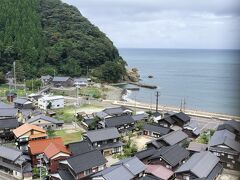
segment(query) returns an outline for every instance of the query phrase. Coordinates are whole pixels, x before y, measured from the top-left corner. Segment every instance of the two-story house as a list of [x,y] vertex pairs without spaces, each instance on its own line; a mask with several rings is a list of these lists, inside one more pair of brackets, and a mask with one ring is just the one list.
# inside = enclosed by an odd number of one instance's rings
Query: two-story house
[[15,139],[14,138],[14,136],[12,131],[19,126],[19,123],[17,119],[15,118],[7,118],[1,119],[0,117],[0,139],[3,140],[7,141]]
[[145,169],[146,169],[144,164],[136,157],[133,157],[129,158],[123,159],[118,162],[114,164],[110,167],[105,169],[104,170],[93,175],[92,175],[91,179],[94,180],[135,180],[139,179],[143,176]]
[[60,162],[60,167],[57,173],[56,174],[52,174],[50,175],[52,179],[56,179],[60,180],[62,176],[58,173],[63,173],[69,177],[69,180],[72,179],[76,180],[85,179],[89,179],[92,174],[96,173],[105,169],[107,161],[100,151],[99,151],[95,149],[90,151],[73,156],[72,156],[65,160],[61,161]]
[[39,126],[46,130],[52,130],[62,128],[62,127],[64,123],[64,121],[61,121],[51,117],[43,115],[44,114],[40,114],[40,115],[35,116],[27,120],[27,123]]
[[159,149],[149,158],[149,164],[159,164],[165,167],[174,171],[177,167],[183,163],[189,156],[190,153],[186,149],[182,147],[177,144],[170,146],[166,146]]
[[158,138],[169,133],[171,130],[170,128],[164,127],[157,124],[156,123],[152,124],[147,123],[142,126],[143,131],[143,135],[145,135],[153,137]]
[[134,126],[135,122],[131,115],[124,115],[120,116],[117,116],[108,118],[102,121],[103,127],[108,128],[113,127],[117,128],[118,131],[123,134],[129,132],[130,132],[134,130]]
[[89,131],[86,134],[86,139],[90,142],[93,147],[99,150],[105,155],[109,155],[122,152],[122,148],[123,144],[120,140],[120,135],[117,129],[118,128],[112,127],[114,128],[107,128]]
[[31,157],[33,166],[37,166],[39,162],[38,159],[40,154],[41,156],[42,154],[42,160],[43,164],[45,164],[47,168],[50,173],[55,173],[57,170],[59,166],[59,161],[64,160],[70,156],[71,152],[65,147],[63,143],[62,138],[59,137],[55,138],[43,139],[31,141],[29,143],[29,153]]
[[193,154],[187,161],[178,168],[175,172],[176,179],[188,180],[201,179],[213,180],[216,179],[221,172],[223,167],[222,166],[219,162],[220,159],[209,151],[201,151],[203,152]]
[[167,113],[164,115],[165,116],[156,122],[165,127],[170,127],[174,125],[176,125],[180,127],[182,127],[186,124],[189,123],[191,118],[186,114],[183,112],[180,112],[176,113]]
[[17,149],[13,148],[6,147],[4,146],[0,146],[0,171],[2,171],[7,172],[15,178],[18,179],[31,180],[32,178],[32,170],[31,163],[28,162],[27,157],[26,155],[23,155],[23,152]]
[[176,131],[174,131],[167,134],[157,139],[151,141],[146,144],[148,148],[153,147],[157,149],[158,149],[164,146],[171,146],[177,144],[182,144],[187,140],[188,136],[187,134],[180,130]]
[[225,129],[225,130],[216,131],[210,139],[208,146],[208,150],[212,152],[217,156],[220,158],[220,162],[223,164],[224,168],[232,169],[236,169],[236,170],[240,168],[240,162],[238,161],[240,157],[240,143],[235,140],[236,135],[229,131]]
[[38,126],[26,123],[15,129],[13,131],[14,134],[17,147],[23,151],[26,152],[28,151],[28,143],[30,140],[43,139],[47,138],[47,136],[46,131],[42,128]]
[[57,76],[53,77],[53,78],[51,83],[56,87],[62,87],[60,86],[65,87],[72,87],[74,83],[74,80],[70,77],[62,77]]

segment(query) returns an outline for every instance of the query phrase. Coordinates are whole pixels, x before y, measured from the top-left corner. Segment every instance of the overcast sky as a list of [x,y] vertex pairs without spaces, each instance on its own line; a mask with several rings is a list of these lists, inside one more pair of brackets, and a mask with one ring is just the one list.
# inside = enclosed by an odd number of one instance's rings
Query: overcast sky
[[138,48],[202,48],[206,49],[210,48],[219,49],[240,49],[240,0],[63,0],[63,2],[76,6],[84,16],[88,18],[91,22],[100,28],[114,43],[119,48],[127,47]]

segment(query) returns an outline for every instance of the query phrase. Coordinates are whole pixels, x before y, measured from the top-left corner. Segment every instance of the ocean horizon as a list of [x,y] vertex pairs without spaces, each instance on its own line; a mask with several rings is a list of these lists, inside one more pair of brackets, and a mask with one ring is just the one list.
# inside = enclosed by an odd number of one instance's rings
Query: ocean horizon
[[[240,115],[239,109],[240,89],[239,83],[240,55],[240,50],[236,49],[173,49],[151,48],[120,48],[119,53],[131,68],[136,67],[139,71],[141,82],[147,84],[156,85],[158,88],[154,90],[150,89],[142,88],[138,91],[133,91],[130,93],[128,98],[141,102],[150,103],[155,103],[156,99],[155,95],[156,91],[160,92],[159,104],[169,106],[180,107],[181,100],[185,99],[186,105],[185,104],[186,109],[200,110],[204,111],[234,115]],[[122,88],[133,87],[133,85],[126,85]],[[148,78],[148,76],[153,76],[153,78]]]

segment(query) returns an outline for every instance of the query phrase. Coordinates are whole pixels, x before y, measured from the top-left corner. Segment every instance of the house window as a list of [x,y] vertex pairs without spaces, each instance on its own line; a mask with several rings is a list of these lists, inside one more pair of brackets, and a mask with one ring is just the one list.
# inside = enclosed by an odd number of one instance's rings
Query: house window
[[233,159],[235,158],[231,155],[226,156],[229,158],[227,159]]
[[114,139],[113,142],[117,142],[117,139]]
[[85,175],[88,175],[92,173],[92,169],[89,169],[85,171]]
[[183,178],[185,180],[190,180],[190,177],[188,175],[184,175]]
[[215,152],[213,153],[217,156],[220,156],[220,153]]

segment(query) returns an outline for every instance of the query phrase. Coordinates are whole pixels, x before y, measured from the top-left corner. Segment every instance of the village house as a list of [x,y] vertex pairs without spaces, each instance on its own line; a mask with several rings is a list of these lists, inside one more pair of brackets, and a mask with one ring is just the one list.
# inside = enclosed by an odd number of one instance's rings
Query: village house
[[222,166],[219,162],[219,158],[210,152],[208,151],[204,151],[202,152],[193,154],[188,161],[187,161],[178,168],[175,172],[176,179],[190,180],[195,179],[202,179],[213,180],[217,178],[217,177],[221,172],[223,167]]
[[224,167],[225,168],[237,170],[240,169],[240,164],[239,160],[240,156],[240,143],[235,140],[236,135],[231,132],[227,130],[219,130],[221,131],[216,131],[210,139],[208,146],[209,147],[208,150],[212,152],[221,159],[220,160],[220,161]]
[[140,114],[132,115],[132,117],[135,122],[139,122],[140,121],[144,122],[148,121],[148,117],[149,119],[148,114],[144,113],[142,113]]
[[93,175],[92,175],[91,179],[94,180],[130,180],[139,179],[143,176],[145,169],[145,165],[136,157],[133,157],[129,158],[123,159],[118,162],[114,164],[110,167],[105,169],[104,170]]
[[68,177],[69,180],[73,179],[76,180],[85,179],[89,179],[92,174],[96,173],[105,169],[107,161],[100,151],[96,150],[92,150],[85,153],[83,153],[67,158],[66,160],[60,161],[60,167],[57,173],[53,174],[50,175],[52,180],[53,179],[61,180],[61,174],[63,174]]
[[148,164],[149,163],[149,159],[156,151],[157,153],[157,149],[156,149],[152,147],[150,148],[144,149],[140,151],[136,152],[134,156],[135,156],[145,164]]
[[191,155],[195,153],[201,152],[202,151],[206,151],[207,149],[207,144],[203,144],[195,142],[190,142],[188,147],[186,149],[190,152],[190,156]]
[[123,144],[120,140],[120,135],[117,129],[118,128],[103,128],[105,129],[92,130],[87,132],[85,136],[86,139],[90,142],[93,147],[101,151],[105,156],[117,153],[121,153],[123,148],[122,149]]
[[130,109],[124,106],[119,106],[121,107],[116,107],[106,108],[102,111],[104,112],[108,115],[112,117],[117,116],[132,115],[133,111]]
[[[170,180],[174,179],[174,172],[171,170],[161,165],[156,165],[148,164],[147,166],[146,164],[145,176],[148,175],[152,175],[150,176],[154,179],[153,180]],[[152,180],[152,179],[148,179],[148,180]],[[144,178],[142,179],[144,180]]]
[[9,102],[13,102],[16,97],[17,99],[17,93],[11,92],[10,92],[6,94],[7,100]]
[[46,164],[49,172],[51,173],[55,173],[57,170],[59,166],[59,161],[64,160],[69,157],[71,153],[70,152],[64,145],[62,139],[63,138],[58,137],[56,138],[43,139],[31,141],[29,143],[29,153],[31,157],[33,166],[37,166],[39,163],[38,159],[39,155],[43,155],[42,159],[44,164]]
[[50,82],[54,85],[52,86],[59,87],[72,87],[74,83],[74,80],[70,77],[61,77],[55,76],[52,80],[52,82]]
[[28,151],[28,144],[30,140],[44,139],[48,137],[47,136],[46,131],[42,128],[38,126],[29,124],[26,123],[15,129],[13,131],[14,134],[17,147],[23,151],[26,152]]
[[14,107],[20,109],[32,109],[33,107],[33,106],[32,102],[25,98],[19,98],[13,101],[14,103]]
[[40,114],[42,115],[38,115],[33,117],[28,120],[27,121],[28,124],[31,124],[39,126],[46,130],[52,130],[59,129],[63,127],[64,121],[60,121],[54,118]]
[[177,145],[167,146],[163,147],[157,150],[149,159],[149,164],[159,164],[169,169],[173,170],[173,171],[187,159],[188,159],[190,153],[184,148],[176,144]]
[[158,112],[153,112],[151,116],[152,118],[155,123],[159,123],[158,122],[162,117],[163,116],[160,112],[156,111]]
[[239,141],[240,141],[240,122],[233,120],[228,120],[230,121],[225,121],[224,124],[218,126],[217,129],[218,130],[223,130],[225,129],[235,134],[236,136],[236,140]]
[[7,140],[12,140],[14,139],[14,135],[12,131],[19,126],[19,123],[17,119],[15,118],[7,118],[1,119],[0,117],[0,139],[2,140],[9,141]]
[[184,112],[181,112],[177,113],[166,113],[163,115],[165,116],[156,122],[162,126],[166,127],[170,127],[174,125],[176,125],[180,127],[182,127],[186,124],[190,122],[190,117],[186,114]]
[[201,133],[202,132],[201,129],[196,122],[192,121],[188,123],[183,126],[183,132],[185,132],[189,137],[193,138],[197,138]]
[[169,128],[164,127],[157,125],[159,124],[144,124],[142,127],[143,131],[143,135],[145,135],[153,137],[158,138],[169,133],[172,130]]
[[51,109],[55,109],[64,108],[64,97],[62,96],[44,96],[38,99],[38,107],[41,109],[46,110]]
[[32,169],[31,164],[27,161],[30,159],[28,159],[29,157],[25,155],[23,155],[23,152],[17,149],[3,146],[0,146],[0,171],[7,173],[17,179],[31,180],[32,178]]
[[51,82],[53,79],[53,77],[49,75],[44,75],[46,76],[41,76],[41,81],[44,86],[51,84]]
[[90,78],[86,78],[82,77],[83,78],[74,78],[74,85],[76,86],[85,87],[83,86],[88,86],[90,81],[92,80]]
[[188,136],[187,134],[180,130],[176,131],[174,131],[167,134],[155,140],[151,141],[146,144],[148,148],[151,147],[157,148],[158,149],[164,146],[171,146],[176,144],[180,144],[180,145],[184,143],[187,140]]
[[82,141],[70,143],[66,145],[67,149],[71,152],[71,155],[74,155],[72,156],[88,152],[94,149],[90,142],[87,140],[82,140]]
[[128,132],[131,132],[134,128],[134,123],[135,123],[131,115],[123,115],[121,116],[117,116],[109,118],[106,119],[102,121],[102,126],[106,128],[115,127],[117,128],[120,133],[125,134]]

